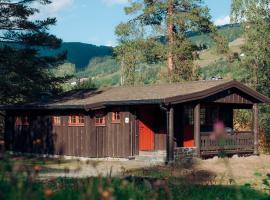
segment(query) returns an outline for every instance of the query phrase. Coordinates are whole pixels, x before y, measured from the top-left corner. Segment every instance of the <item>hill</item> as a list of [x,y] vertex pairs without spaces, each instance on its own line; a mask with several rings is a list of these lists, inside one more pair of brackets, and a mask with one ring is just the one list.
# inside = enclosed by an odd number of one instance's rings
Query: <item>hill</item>
[[61,52],[66,51],[67,51],[67,62],[74,64],[75,64],[76,68],[76,70],[80,70],[85,68],[88,64],[90,60],[96,57],[101,57],[112,56],[113,50],[113,48],[108,46],[98,46],[90,44],[75,42],[63,42],[62,47],[56,50],[52,50],[44,49],[41,50],[41,53],[45,55],[54,55]]
[[[94,45],[81,43],[64,43],[62,48],[57,51],[68,50],[68,62],[73,63],[76,71],[75,75],[76,79],[87,78],[91,78],[97,86],[103,86],[116,85],[120,84],[120,67],[119,65],[112,56],[113,48],[104,46],[99,47]],[[194,63],[201,68],[206,68],[205,70],[201,70],[201,76],[207,78],[207,77],[216,73],[214,69],[216,66],[219,70],[221,66],[228,66],[224,63],[227,57],[216,54],[214,43],[209,34],[200,34],[191,32],[187,34],[193,43],[198,46],[204,46],[208,48],[199,52],[199,59]],[[230,51],[240,53],[240,47],[244,42],[241,38],[243,32],[241,28],[237,23],[232,25],[226,25],[218,28],[219,33],[225,37],[230,43]],[[138,70],[145,72],[136,79],[147,84],[155,82],[162,78],[162,71],[166,70],[162,64],[158,65],[151,65],[141,64]],[[67,73],[64,71],[72,72],[72,66],[68,65],[62,67],[60,73]]]

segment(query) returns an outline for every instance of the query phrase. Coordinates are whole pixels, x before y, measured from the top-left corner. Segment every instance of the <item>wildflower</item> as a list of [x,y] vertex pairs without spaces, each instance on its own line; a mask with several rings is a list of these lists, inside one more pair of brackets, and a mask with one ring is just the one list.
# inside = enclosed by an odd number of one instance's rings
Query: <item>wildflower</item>
[[106,190],[102,192],[101,195],[104,199],[107,199],[110,195],[109,191],[107,190]]
[[44,193],[47,198],[51,197],[53,193],[54,192],[50,189],[46,189]]

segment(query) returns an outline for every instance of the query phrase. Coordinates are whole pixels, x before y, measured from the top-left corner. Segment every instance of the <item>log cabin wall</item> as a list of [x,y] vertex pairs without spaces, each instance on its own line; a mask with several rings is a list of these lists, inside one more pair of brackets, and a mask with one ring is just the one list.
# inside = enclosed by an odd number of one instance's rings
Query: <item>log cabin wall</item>
[[[26,112],[18,111],[7,112],[5,133],[6,149],[16,152],[40,154],[61,155],[95,158],[111,157],[120,158],[126,158],[135,154],[136,154],[136,122],[135,117],[127,108],[119,109],[120,117],[120,123],[112,123],[112,111],[109,109],[105,111],[105,126],[96,126],[95,121],[95,116],[94,112],[88,112],[80,110],[68,111],[30,111]],[[69,115],[84,115],[84,126],[74,126],[69,124]],[[24,125],[16,126],[15,122],[17,116],[27,116],[28,125]],[[53,125],[52,120],[52,116],[59,116],[61,120],[61,125]]]

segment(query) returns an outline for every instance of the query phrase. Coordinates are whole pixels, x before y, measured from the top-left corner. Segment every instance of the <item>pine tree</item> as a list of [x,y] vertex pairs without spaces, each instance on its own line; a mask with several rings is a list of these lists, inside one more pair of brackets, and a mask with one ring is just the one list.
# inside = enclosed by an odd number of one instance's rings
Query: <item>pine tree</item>
[[[133,18],[126,23],[121,23],[116,29],[116,34],[119,38],[120,46],[115,50],[122,65],[123,76],[128,79],[128,84],[133,83],[136,64],[143,62],[153,63],[160,62],[167,63],[168,77],[168,82],[174,82],[190,80],[197,78],[194,64],[194,52],[196,48],[187,37],[187,33],[191,31],[209,33],[215,29],[211,22],[208,8],[204,6],[201,0],[135,0],[130,2],[130,6],[125,8],[125,13]],[[127,77],[126,71],[128,71],[128,75]]]
[[49,92],[53,94],[58,92],[62,89],[60,85],[66,78],[56,78],[50,71],[50,69],[58,65],[64,61],[65,57],[65,52],[56,56],[51,56],[41,55],[40,52],[41,48],[51,48],[56,49],[60,47],[62,41],[55,36],[48,33],[49,26],[55,25],[57,19],[53,18],[48,18],[44,20],[33,20],[33,16],[39,11],[33,7],[33,3],[39,3],[45,5],[51,2],[48,0],[0,0],[0,84],[0,103],[13,103],[25,101],[32,101],[41,97],[43,93],[47,93]]

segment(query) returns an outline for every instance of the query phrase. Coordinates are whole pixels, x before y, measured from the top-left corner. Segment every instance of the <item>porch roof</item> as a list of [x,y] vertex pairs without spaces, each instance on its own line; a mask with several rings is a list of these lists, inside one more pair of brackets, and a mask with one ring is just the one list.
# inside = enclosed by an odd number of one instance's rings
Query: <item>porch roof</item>
[[46,102],[38,102],[26,104],[5,106],[0,106],[0,109],[6,110],[13,109],[97,109],[103,107],[117,105],[126,105],[149,104],[173,104],[185,102],[202,99],[218,93],[231,88],[235,88],[241,91],[255,99],[257,103],[270,103],[270,99],[267,97],[244,85],[236,81],[230,80],[213,80],[209,81],[198,81],[174,84],[161,84],[145,86],[126,86],[86,90],[75,90],[65,93],[57,98]]

